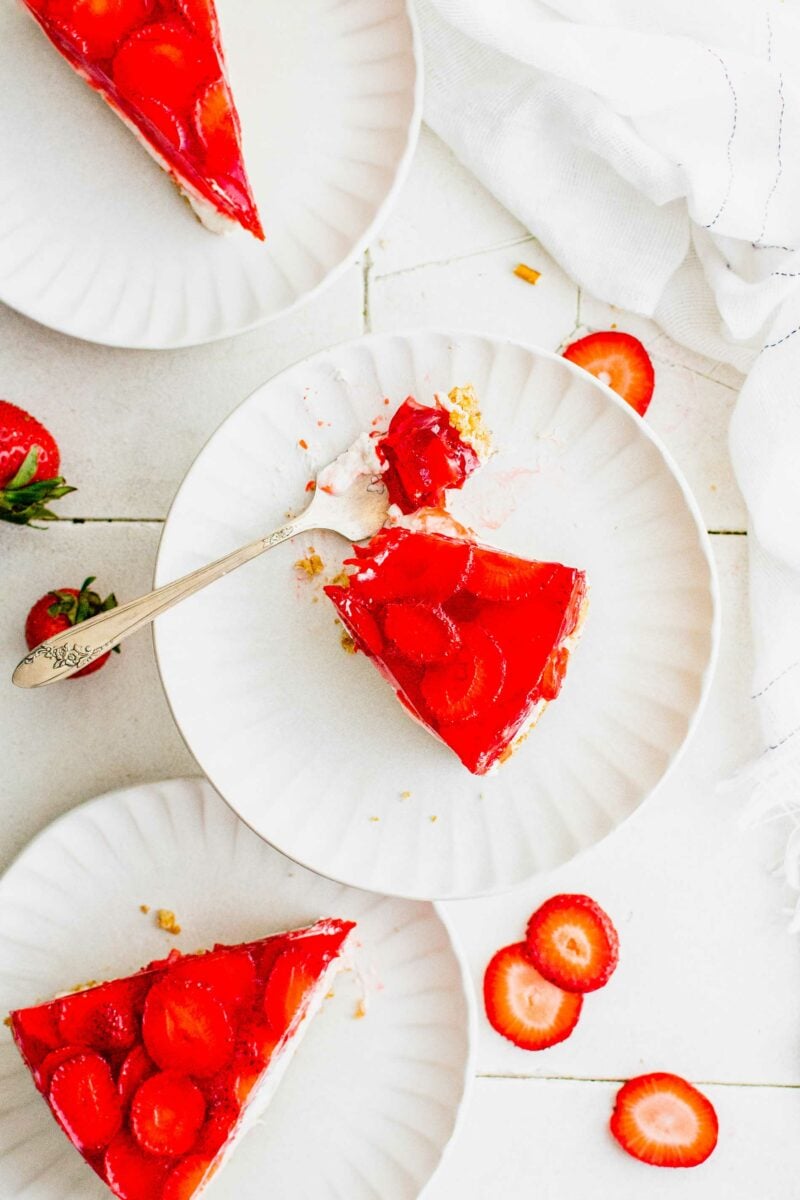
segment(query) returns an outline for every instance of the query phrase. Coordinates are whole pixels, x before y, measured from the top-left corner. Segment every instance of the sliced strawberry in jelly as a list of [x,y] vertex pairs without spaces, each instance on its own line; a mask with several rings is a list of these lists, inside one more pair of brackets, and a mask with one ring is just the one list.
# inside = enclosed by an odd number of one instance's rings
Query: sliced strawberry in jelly
[[191,1155],[183,1160],[171,1171],[164,1184],[160,1200],[192,1200],[201,1185],[205,1182],[212,1172],[214,1162],[211,1158],[198,1155]]
[[189,1077],[173,1070],[154,1074],[141,1084],[132,1101],[130,1112],[130,1127],[139,1146],[148,1153],[176,1157],[186,1154],[192,1149],[205,1118],[206,1106],[202,1092]]
[[140,116],[150,124],[170,150],[179,151],[186,147],[188,139],[187,129],[183,120],[176,114],[159,101],[148,97],[137,97],[136,103]]
[[188,113],[204,85],[220,71],[213,51],[180,20],[171,20],[145,26],[137,30],[121,45],[114,58],[113,69],[114,82],[122,95],[136,104],[139,97],[152,98],[177,113]]
[[26,1060],[34,1065],[43,1059],[49,1051],[58,1047],[64,1040],[58,1031],[55,1013],[52,1005],[43,1005],[17,1011],[12,1015],[12,1028],[19,1041]]
[[410,598],[440,602],[452,596],[463,584],[468,572],[472,555],[471,544],[436,534],[411,534],[401,530],[389,531],[381,549],[382,558],[376,557],[376,567],[371,569],[366,560],[360,563],[361,570],[357,578],[358,591],[371,599],[387,601]]
[[145,1046],[152,1059],[165,1070],[174,1069],[202,1077],[214,1074],[230,1062],[233,1050],[233,1032],[228,1015],[220,1002],[205,985],[188,980],[173,979],[169,976],[152,987],[145,1004],[142,1025]]
[[201,1130],[194,1149],[196,1154],[213,1157],[231,1137],[240,1115],[240,1108],[232,1094],[229,1100],[221,1101],[209,1106],[207,1118]]
[[86,1053],[86,1046],[66,1045],[49,1053],[43,1060],[33,1074],[40,1091],[47,1092],[51,1078],[57,1067],[67,1060]]
[[301,941],[285,950],[275,962],[266,984],[263,1002],[263,1010],[269,1024],[277,1035],[281,1036],[289,1027],[302,1007],[306,998],[319,977],[321,967],[325,960],[320,958],[318,949],[308,944],[314,939],[307,939],[305,944]]
[[569,652],[567,648],[562,646],[551,654],[545,667],[540,683],[540,691],[543,699],[550,701],[558,696],[567,669],[569,658]]
[[161,1197],[161,1189],[173,1163],[143,1152],[129,1133],[121,1132],[111,1143],[106,1151],[103,1164],[105,1177],[110,1187],[119,1200],[154,1200]]
[[58,1026],[62,1040],[87,1045],[104,1052],[122,1051],[131,1048],[138,1036],[138,1022],[135,1010],[137,989],[124,984],[103,986],[82,991],[61,999],[58,1003]]
[[235,122],[232,98],[224,80],[220,78],[214,81],[205,88],[197,99],[194,111],[194,126],[203,149],[207,168],[216,175],[227,175],[239,160],[238,130]]
[[192,29],[202,35],[209,36],[214,40],[218,40],[218,24],[215,10],[209,0],[178,0],[178,8],[181,13]]
[[127,1107],[141,1083],[150,1076],[156,1072],[157,1068],[142,1045],[138,1045],[129,1051],[122,1064],[117,1080],[117,1087],[123,1107]]
[[367,604],[350,595],[349,590],[336,587],[325,587],[325,592],[333,601],[341,614],[359,649],[369,655],[379,654],[383,646],[383,638],[377,621]]
[[479,464],[479,458],[474,449],[462,439],[450,420],[449,413],[439,405],[424,405],[409,396],[394,414],[386,434],[379,442],[378,453],[386,467],[383,477],[391,503],[397,504],[403,512],[410,513],[422,507],[441,507],[447,489],[460,487]]
[[109,1066],[97,1053],[87,1051],[63,1061],[55,1070],[50,1080],[49,1097],[52,1110],[74,1144],[85,1152],[96,1152],[107,1146],[122,1127],[122,1108]]
[[424,700],[431,713],[437,718],[451,722],[465,720],[490,706],[497,697],[503,683],[505,672],[505,662],[497,643],[477,625],[466,625],[462,630],[462,646],[458,654],[441,664],[429,667],[422,678],[421,689]]
[[48,17],[56,23],[61,33],[78,51],[95,59],[104,60],[112,57],[123,38],[148,20],[154,7],[154,0],[46,0],[44,7]]
[[558,570],[558,566],[550,563],[530,562],[512,555],[481,549],[475,551],[464,586],[467,591],[490,601],[515,601],[532,597],[545,588]]
[[280,1038],[266,1018],[254,1017],[245,1022],[241,1027],[237,1037],[235,1066],[243,1063],[255,1068],[262,1069],[269,1061],[277,1045]]
[[383,615],[383,625],[386,636],[400,654],[410,662],[428,664],[447,658],[459,649],[461,642],[460,636],[453,622],[440,607],[397,602],[386,605]]
[[240,1009],[252,1005],[255,998],[257,981],[255,964],[251,955],[245,949],[244,950],[213,951],[203,955],[186,958],[172,969],[171,978],[192,981],[206,986],[227,1009]]

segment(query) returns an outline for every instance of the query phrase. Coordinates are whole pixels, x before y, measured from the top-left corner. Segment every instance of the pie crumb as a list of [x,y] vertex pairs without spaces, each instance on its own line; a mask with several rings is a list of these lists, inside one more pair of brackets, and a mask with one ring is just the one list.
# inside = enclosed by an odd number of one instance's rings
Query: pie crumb
[[328,1000],[333,999],[333,998],[335,994],[333,990],[329,990],[325,995],[325,999]]
[[350,574],[341,569],[330,581],[332,586],[337,586],[347,589],[350,585]]
[[363,998],[360,998],[353,1013],[354,1019],[363,1019],[367,1014],[367,1009]]
[[294,565],[296,569],[305,573],[308,578],[312,578],[322,573],[324,569],[324,564],[322,559],[316,552],[314,547],[308,547],[307,556],[296,561]]
[[94,987],[99,986],[99,984],[97,980],[92,979],[75,985],[70,988],[70,993],[76,993],[84,991]]
[[171,934],[176,935],[180,934],[181,930],[181,926],[177,923],[175,915],[171,910],[163,909],[159,909],[156,914],[156,918],[159,928]]
[[146,904],[140,904],[139,908],[141,913],[146,914],[150,913],[150,906]]
[[369,819],[372,822],[378,822],[380,821],[380,817],[378,816],[370,816]]
[[309,449],[308,442],[303,438],[298,439],[298,444],[302,449],[307,450]]
[[438,815],[431,815],[428,819],[432,822],[430,823],[435,823],[438,819]]
[[340,639],[340,643],[345,651],[350,654],[356,654],[356,646],[354,641],[348,632],[343,632]]
[[514,274],[518,277],[531,285],[535,285],[541,276],[540,272],[524,263],[518,263],[514,270]]
[[400,792],[400,799],[405,800],[411,797],[412,793],[408,790]]
[[10,1028],[12,1024],[11,1018],[10,1016],[6,1016],[3,1022],[6,1027]]
[[450,424],[455,428],[463,440],[472,446],[481,457],[488,457],[492,450],[491,436],[483,421],[477,398],[471,385],[463,387],[454,387],[448,394],[446,407],[448,411]]

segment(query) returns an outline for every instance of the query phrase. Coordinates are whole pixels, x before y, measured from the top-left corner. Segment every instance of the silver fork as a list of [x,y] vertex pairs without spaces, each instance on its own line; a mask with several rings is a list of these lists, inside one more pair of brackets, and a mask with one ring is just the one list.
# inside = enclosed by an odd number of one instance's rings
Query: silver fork
[[385,488],[378,478],[362,475],[345,491],[336,495],[317,487],[310,503],[302,513],[277,529],[216,561],[147,594],[71,627],[38,645],[21,660],[13,674],[13,684],[23,688],[35,688],[66,679],[188,597],[275,546],[310,530],[331,530],[354,542],[369,538],[379,530],[386,518],[388,499]]

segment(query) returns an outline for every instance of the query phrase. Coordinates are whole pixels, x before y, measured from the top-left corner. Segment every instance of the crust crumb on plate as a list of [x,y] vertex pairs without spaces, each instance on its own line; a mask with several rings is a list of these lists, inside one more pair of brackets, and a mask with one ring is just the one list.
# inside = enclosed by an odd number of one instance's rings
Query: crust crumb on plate
[[174,912],[166,909],[158,909],[156,916],[156,920],[159,928],[171,934],[176,935],[180,934],[181,928],[176,919]]
[[312,546],[308,548],[307,556],[298,560],[294,564],[295,568],[305,573],[308,578],[312,578],[322,573],[324,569],[324,562]]

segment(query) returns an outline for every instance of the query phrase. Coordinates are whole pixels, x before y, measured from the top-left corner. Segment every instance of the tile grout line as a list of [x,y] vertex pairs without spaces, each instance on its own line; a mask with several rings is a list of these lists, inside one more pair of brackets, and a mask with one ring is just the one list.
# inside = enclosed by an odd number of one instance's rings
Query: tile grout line
[[373,264],[371,252],[369,247],[365,250],[362,262],[362,333],[367,334],[372,332],[372,328],[370,308],[370,293]]
[[538,239],[532,234],[516,235],[515,237],[502,242],[459,254],[440,260],[427,260],[407,266],[384,272],[376,271],[375,280],[384,280],[407,274],[430,267],[445,267],[477,257],[493,253],[497,251],[531,243],[538,243]]
[[[481,1079],[514,1082],[571,1082],[591,1084],[620,1084],[626,1082],[627,1076],[618,1076],[538,1075],[529,1075],[508,1073],[476,1072],[475,1079]],[[708,1080],[693,1080],[696,1086],[705,1087],[718,1087],[752,1089],[777,1089],[789,1091],[800,1091],[800,1083],[788,1083],[761,1081],[744,1082],[740,1081],[706,1079]]]

